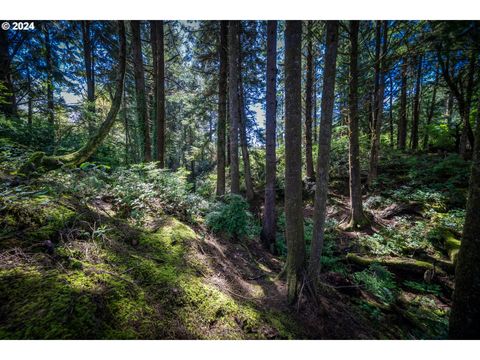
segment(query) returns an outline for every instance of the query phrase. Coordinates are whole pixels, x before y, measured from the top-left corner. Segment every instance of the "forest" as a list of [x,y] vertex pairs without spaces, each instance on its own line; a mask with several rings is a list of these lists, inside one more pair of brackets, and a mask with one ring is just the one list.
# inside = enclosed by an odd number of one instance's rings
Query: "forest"
[[1,23],[0,40],[0,339],[480,339],[480,21],[386,20],[201,20],[197,21],[149,20],[47,20]]

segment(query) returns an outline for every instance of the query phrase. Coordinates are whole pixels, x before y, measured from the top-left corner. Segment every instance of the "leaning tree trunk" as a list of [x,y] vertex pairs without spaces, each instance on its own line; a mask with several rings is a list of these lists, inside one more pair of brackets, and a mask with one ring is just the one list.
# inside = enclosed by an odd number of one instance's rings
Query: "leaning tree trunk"
[[407,74],[408,64],[406,58],[402,58],[401,75],[401,80],[400,103],[400,111],[398,123],[397,148],[401,150],[405,150],[406,146],[407,126]]
[[422,69],[422,57],[420,54],[417,58],[416,63],[417,67],[416,72],[416,80],[414,98],[413,113],[411,135],[411,147],[413,151],[417,150],[418,146],[418,132],[419,128],[420,106],[421,87]]
[[[455,284],[452,311],[450,317],[450,323],[449,336],[453,339],[480,339],[480,210],[479,212],[480,203],[480,115],[477,118],[476,134],[471,172],[470,177],[469,191],[466,216],[463,231],[463,235],[457,261]],[[479,102],[477,115],[480,114],[480,102]]]
[[285,223],[285,234],[287,246],[287,284],[288,300],[291,304],[297,299],[300,286],[303,276],[306,254],[303,227],[302,176],[302,161],[301,146],[302,142],[301,99],[301,43],[302,25],[301,21],[287,21],[285,29]]
[[137,113],[139,123],[139,127],[141,130],[141,142],[143,149],[143,160],[147,162],[151,161],[151,144],[150,133],[145,86],[145,75],[142,54],[142,45],[141,38],[140,21],[131,21],[132,40],[131,40],[133,60],[136,93]]
[[42,169],[49,170],[61,167],[63,165],[77,166],[90,158],[101,144],[110,131],[114,123],[121,104],[122,97],[126,63],[126,48],[125,29],[123,21],[118,21],[119,41],[119,62],[114,95],[112,104],[105,120],[100,127],[95,135],[81,148],[77,151],[69,154],[58,156],[45,156],[45,154],[40,152],[34,153],[30,159],[18,170],[20,174],[28,174]]
[[229,74],[229,104],[230,126],[230,165],[231,187],[231,192],[235,194],[240,194],[239,167],[238,144],[239,132],[239,118],[240,114],[239,107],[239,98],[238,94],[239,86],[239,76],[238,72],[239,54],[239,49],[240,45],[239,38],[240,21],[229,21],[228,40],[229,56],[228,60]]
[[378,166],[380,147],[380,141],[382,120],[383,114],[386,62],[387,29],[387,22],[384,20],[383,27],[383,44],[380,49],[381,26],[377,22],[376,36],[377,40],[376,61],[376,66],[375,106],[374,113],[372,131],[370,155],[370,166],[368,176],[368,185],[371,186],[372,182],[378,177]]
[[276,226],[275,211],[275,190],[276,168],[276,74],[277,70],[276,65],[276,59],[277,51],[276,47],[277,37],[277,21],[267,21],[267,48],[266,103],[266,137],[265,196],[263,220],[263,224],[261,236],[264,246],[272,252],[274,252]]
[[367,220],[363,212],[361,188],[360,163],[359,157],[360,153],[359,142],[358,96],[358,43],[359,21],[350,21],[350,64],[349,105],[349,162],[350,210],[350,221],[348,227],[352,229],[356,229],[365,225]]
[[312,26],[312,21],[307,22],[308,29],[307,38],[308,36],[307,51],[306,78],[306,87],[305,110],[305,147],[306,169],[306,175],[309,180],[314,180],[315,177],[314,170],[312,148],[312,116],[313,94],[313,78],[314,74],[313,59],[313,37],[311,28]]
[[226,161],[225,157],[226,137],[226,128],[227,108],[226,104],[227,98],[227,80],[228,58],[228,26],[227,21],[220,21],[220,35],[218,53],[219,51],[219,73],[218,96],[218,112],[217,135],[217,177],[216,196],[223,196],[225,193],[225,171]]
[[95,88],[94,67],[93,50],[91,38],[91,22],[87,20],[82,22],[82,27],[83,49],[85,72],[86,76],[87,90],[87,124],[90,136],[93,135],[95,126],[92,116],[95,112]]
[[328,176],[330,164],[330,154],[331,136],[333,115],[336,68],[336,64],[338,43],[338,35],[339,21],[327,21],[326,34],[326,47],[321,109],[321,116],[317,160],[316,183],[313,220],[314,224],[309,267],[308,271],[310,286],[312,289],[316,289],[316,283],[321,267],[320,262],[323,248],[326,213],[326,204],[328,189]]

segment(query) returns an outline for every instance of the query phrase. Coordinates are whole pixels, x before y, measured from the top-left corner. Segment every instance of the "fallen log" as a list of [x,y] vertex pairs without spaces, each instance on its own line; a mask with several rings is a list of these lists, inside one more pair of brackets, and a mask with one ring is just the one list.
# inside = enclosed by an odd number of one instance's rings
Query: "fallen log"
[[433,273],[444,275],[445,271],[438,266],[425,261],[423,261],[407,258],[383,258],[359,256],[358,254],[348,253],[346,259],[351,262],[361,266],[368,266],[375,263],[385,266],[394,272],[402,272],[413,273],[420,276]]

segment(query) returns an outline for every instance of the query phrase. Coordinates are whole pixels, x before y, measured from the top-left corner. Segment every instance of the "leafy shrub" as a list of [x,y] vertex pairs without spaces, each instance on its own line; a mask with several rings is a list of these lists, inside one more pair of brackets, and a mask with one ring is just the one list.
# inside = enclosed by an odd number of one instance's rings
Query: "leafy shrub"
[[421,250],[433,250],[430,234],[432,229],[431,225],[423,221],[418,221],[413,225],[403,218],[399,218],[395,227],[381,229],[383,230],[370,236],[366,236],[362,238],[361,245],[365,247],[367,251],[375,255],[394,255],[398,256],[403,255],[411,255],[415,252]]
[[187,221],[194,221],[196,217],[204,213],[208,207],[208,203],[200,196],[191,192],[191,187],[186,180],[188,173],[183,168],[175,172],[167,170],[159,169],[155,163],[139,164],[126,169],[119,169],[112,174],[112,183],[107,192],[115,197],[118,203],[128,210],[133,212],[133,217],[138,216],[146,210],[162,210],[166,213],[176,215],[181,219]]
[[259,227],[254,223],[253,216],[248,210],[248,204],[242,196],[234,194],[229,194],[224,196],[223,201],[216,203],[206,217],[207,226],[213,231],[219,233],[224,233],[231,238],[240,239],[244,237],[251,238],[259,234]]
[[211,173],[209,174],[198,179],[197,178],[196,185],[196,193],[200,195],[204,198],[208,200],[213,200],[215,196],[216,192],[216,182],[217,178],[216,173]]
[[353,276],[355,282],[362,285],[370,292],[374,295],[381,301],[386,304],[392,303],[395,299],[397,295],[397,288],[393,274],[386,268],[378,264],[372,264],[366,269],[360,272],[355,273]]

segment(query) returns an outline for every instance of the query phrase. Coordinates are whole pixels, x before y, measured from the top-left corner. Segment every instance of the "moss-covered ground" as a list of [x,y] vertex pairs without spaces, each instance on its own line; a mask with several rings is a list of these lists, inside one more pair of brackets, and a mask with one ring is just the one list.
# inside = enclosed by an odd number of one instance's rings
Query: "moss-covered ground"
[[[28,151],[13,144],[0,144],[0,339],[240,339],[369,338],[436,339],[446,337],[453,279],[452,270],[458,248],[464,212],[458,196],[451,192],[463,193],[465,180],[455,175],[458,167],[466,164],[456,160],[432,157],[434,174],[426,173],[419,164],[429,159],[401,157],[382,162],[384,178],[380,178],[365,202],[365,207],[372,218],[372,227],[359,231],[343,231],[340,223],[347,212],[347,197],[334,187],[330,198],[328,226],[323,259],[322,290],[315,303],[303,296],[294,306],[286,304],[285,282],[278,276],[283,266],[283,256],[274,256],[262,249],[258,239],[234,240],[208,231],[201,216],[202,200],[182,188],[181,174],[162,175],[153,169],[136,168],[126,169],[118,175],[108,175],[108,169],[89,164],[80,169],[59,169],[43,175],[37,174],[28,179],[17,176],[15,170],[28,156]],[[414,201],[417,211],[384,217],[385,209]],[[425,273],[411,272],[395,265],[404,261],[427,265]],[[348,260],[348,252],[374,260],[360,265]],[[311,238],[310,208],[307,204],[305,230],[307,243]],[[282,215],[279,219],[278,250],[282,252]],[[430,178],[442,175],[442,184],[432,183]],[[383,266],[376,259],[388,259]]]

